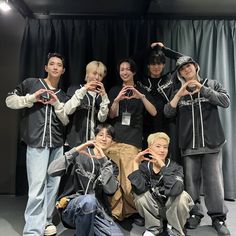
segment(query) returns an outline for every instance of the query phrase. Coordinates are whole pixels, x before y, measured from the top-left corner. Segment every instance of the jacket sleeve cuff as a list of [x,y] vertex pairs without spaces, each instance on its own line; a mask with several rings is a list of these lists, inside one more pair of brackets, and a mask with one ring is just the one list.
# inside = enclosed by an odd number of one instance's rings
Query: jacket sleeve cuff
[[35,103],[37,100],[34,94],[27,94],[26,97],[27,102],[31,103]]
[[101,105],[107,105],[111,102],[110,101],[107,94],[105,94],[100,98],[102,98],[102,102]]

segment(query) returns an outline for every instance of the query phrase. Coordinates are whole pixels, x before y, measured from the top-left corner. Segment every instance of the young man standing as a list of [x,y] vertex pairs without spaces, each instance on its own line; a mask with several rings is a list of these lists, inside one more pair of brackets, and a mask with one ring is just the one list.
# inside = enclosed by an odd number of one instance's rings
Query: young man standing
[[72,86],[68,89],[67,94],[70,99],[66,103],[64,107],[65,112],[70,118],[70,123],[67,129],[67,134],[66,141],[70,148],[77,146],[93,138],[94,138],[94,129],[97,123],[104,122],[107,118],[109,110],[108,107],[109,103],[110,103],[104,86],[102,82],[106,75],[107,69],[105,65],[100,61],[92,61],[87,64],[86,69],[85,84],[77,86]]
[[200,78],[198,73],[200,69],[198,64],[191,58],[187,56],[181,56],[177,62],[177,77],[181,83],[181,87],[174,92],[171,101],[165,105],[164,112],[169,117],[177,116],[179,136],[178,141],[184,163],[185,182],[186,190],[194,200],[195,206],[191,211],[191,216],[188,220],[187,225],[188,228],[196,228],[200,222],[203,214],[200,204],[200,191],[201,175],[203,179],[203,184],[205,204],[209,215],[212,220],[212,225],[219,235],[231,235],[225,224],[227,209],[224,203],[224,193],[222,171],[220,165],[222,156],[221,151],[222,147],[225,142],[225,138],[218,111],[218,106],[225,108],[229,107],[230,101],[229,95],[222,85],[215,80],[205,79]]
[[[115,142],[107,151],[108,156],[118,165],[120,172],[118,177],[120,184],[120,186],[114,195],[111,200],[112,213],[115,218],[121,221],[125,218],[127,218],[137,212],[133,201],[133,197],[131,193],[131,185],[127,178],[128,175],[132,172],[134,167],[133,162],[134,158],[142,147],[143,119],[144,110],[155,116],[157,113],[153,100],[146,90],[135,84],[136,64],[132,59],[127,58],[121,60],[118,64],[118,70],[122,85],[114,86],[109,93],[109,97],[111,104],[109,116],[115,128]],[[144,224],[142,221],[138,223],[137,219],[134,221],[139,224]]]
[[56,228],[52,223],[52,214],[54,209],[56,196],[60,180],[60,178],[53,178],[47,175],[47,171],[49,164],[54,160],[63,155],[64,133],[64,125],[68,124],[68,119],[63,110],[63,104],[66,100],[66,96],[64,92],[57,87],[61,76],[65,70],[63,57],[57,53],[49,53],[47,59],[47,63],[44,68],[47,73],[47,78],[28,78],[18,85],[13,92],[9,93],[6,99],[6,105],[12,109],[24,109],[21,127],[21,140],[27,145],[26,160],[27,175],[29,188],[28,193],[28,200],[25,212],[25,223],[23,235],[32,235],[37,236],[48,235],[52,235],[56,234]]

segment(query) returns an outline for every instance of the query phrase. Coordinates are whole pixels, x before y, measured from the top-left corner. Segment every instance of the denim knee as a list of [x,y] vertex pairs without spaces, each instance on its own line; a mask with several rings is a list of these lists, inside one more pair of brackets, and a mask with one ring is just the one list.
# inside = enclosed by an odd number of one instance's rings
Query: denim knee
[[79,202],[77,206],[77,209],[80,209],[81,214],[90,214],[96,211],[97,211],[98,206],[98,202],[95,196],[96,195],[90,194],[86,194],[88,195],[79,196],[82,197]]

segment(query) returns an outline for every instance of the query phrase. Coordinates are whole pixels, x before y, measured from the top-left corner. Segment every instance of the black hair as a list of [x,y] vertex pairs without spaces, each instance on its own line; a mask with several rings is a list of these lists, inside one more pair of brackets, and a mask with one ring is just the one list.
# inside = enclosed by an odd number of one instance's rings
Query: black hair
[[130,58],[126,58],[122,59],[118,62],[117,67],[118,73],[120,70],[120,65],[123,63],[128,63],[130,66],[130,70],[134,73],[136,73],[137,69],[137,68],[136,64],[134,60]]
[[59,58],[60,59],[61,59],[63,66],[64,69],[65,67],[65,61],[64,57],[60,54],[55,52],[51,53],[48,53],[47,57],[46,64],[47,65],[50,59],[50,58],[55,57]]
[[98,125],[97,125],[94,132],[95,133],[95,137],[102,129],[106,129],[108,134],[112,137],[112,140],[115,136],[115,131],[113,126],[107,123],[102,123]]
[[150,55],[148,59],[147,65],[148,63],[148,65],[153,64],[165,64],[166,60],[165,56],[163,52],[159,50],[160,51],[153,51]]

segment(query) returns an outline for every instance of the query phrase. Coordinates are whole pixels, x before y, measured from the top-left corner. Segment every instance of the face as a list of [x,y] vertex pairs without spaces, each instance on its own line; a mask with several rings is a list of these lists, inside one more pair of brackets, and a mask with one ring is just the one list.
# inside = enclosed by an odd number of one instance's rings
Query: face
[[96,136],[95,138],[96,144],[104,150],[108,148],[112,144],[112,140],[113,140],[111,135],[109,135],[106,128],[103,128]]
[[60,77],[65,71],[64,67],[63,69],[63,64],[61,59],[57,57],[51,57],[48,62],[48,63],[45,67],[45,71],[48,73],[49,77],[60,78]]
[[135,73],[132,72],[130,66],[130,64],[126,62],[124,62],[120,64],[120,67],[119,72],[120,76],[124,83],[125,82],[133,82],[133,78],[135,74]]
[[165,64],[159,63],[161,64],[154,63],[156,64],[149,64],[148,67],[149,73],[152,79],[153,78],[158,78],[160,77],[163,70],[165,66]]
[[95,69],[90,71],[89,71],[86,76],[86,78],[87,82],[96,81],[97,81],[101,82],[103,80],[104,74],[105,73],[103,73],[99,70]]
[[159,138],[155,140],[154,143],[149,146],[149,150],[150,149],[155,152],[155,153],[161,160],[165,160],[166,156],[167,158],[168,150],[168,146],[169,146],[167,141],[165,139]]
[[184,78],[186,82],[190,80],[196,79],[197,74],[195,65],[193,63],[189,63],[184,65],[179,69],[179,72],[181,76],[182,77]]

